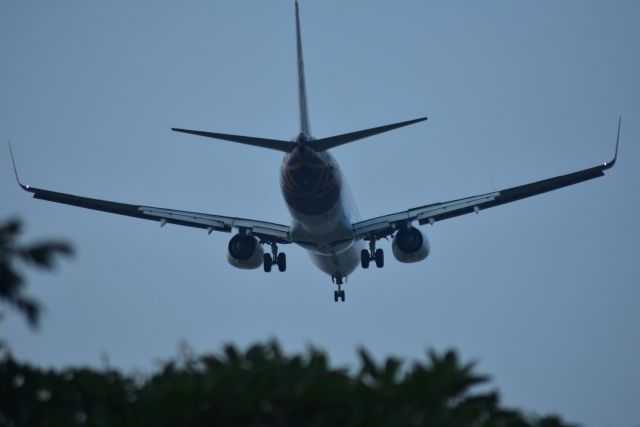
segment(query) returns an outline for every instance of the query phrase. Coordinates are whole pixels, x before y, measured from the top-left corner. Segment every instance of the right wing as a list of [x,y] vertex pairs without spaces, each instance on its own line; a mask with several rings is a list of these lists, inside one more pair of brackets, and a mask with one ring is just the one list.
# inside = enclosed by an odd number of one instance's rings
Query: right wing
[[451,218],[512,202],[603,176],[605,170],[609,169],[615,165],[617,159],[621,120],[619,120],[615,152],[613,159],[600,165],[564,175],[498,191],[445,202],[427,205],[363,221],[353,224],[354,235],[356,239],[376,240],[392,235],[399,229],[411,223],[416,221],[421,225]]

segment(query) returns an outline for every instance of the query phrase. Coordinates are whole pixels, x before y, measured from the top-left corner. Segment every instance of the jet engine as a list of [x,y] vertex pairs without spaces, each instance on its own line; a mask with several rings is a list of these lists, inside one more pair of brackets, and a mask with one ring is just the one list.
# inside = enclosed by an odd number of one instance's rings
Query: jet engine
[[430,250],[428,241],[421,231],[414,227],[410,227],[407,229],[402,229],[397,232],[392,243],[392,250],[395,257],[398,261],[405,263],[411,263],[424,260],[429,254]]
[[238,234],[232,237],[228,245],[227,260],[232,266],[243,269],[254,269],[258,268],[262,265],[264,252],[261,244],[260,246],[256,237]]

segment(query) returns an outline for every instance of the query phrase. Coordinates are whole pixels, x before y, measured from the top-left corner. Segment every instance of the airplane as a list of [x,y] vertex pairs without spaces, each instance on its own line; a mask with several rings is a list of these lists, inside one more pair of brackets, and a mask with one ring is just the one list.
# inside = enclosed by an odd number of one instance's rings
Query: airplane
[[619,118],[614,157],[611,161],[571,173],[519,186],[449,201],[429,204],[365,220],[360,219],[353,197],[337,163],[329,150],[348,143],[427,120],[425,117],[334,136],[318,138],[312,136],[309,118],[303,57],[299,5],[295,0],[295,17],[299,126],[299,132],[293,140],[281,140],[176,128],[172,131],[281,151],[284,153],[280,174],[281,191],[292,218],[290,226],[249,219],[114,202],[78,196],[24,185],[20,181],[11,149],[9,144],[16,179],[21,188],[33,194],[33,198],[132,217],[156,221],[163,227],[166,223],[203,229],[209,232],[234,232],[227,246],[227,260],[232,266],[242,269],[256,269],[262,266],[265,272],[270,272],[275,265],[283,273],[287,268],[286,253],[279,251],[278,245],[295,244],[307,250],[312,261],[318,268],[329,275],[337,288],[334,292],[334,301],[345,301],[344,281],[359,265],[366,270],[372,261],[380,269],[384,264],[384,251],[375,245],[378,240],[391,237],[392,254],[401,263],[413,263],[426,259],[431,251],[426,235],[414,225],[424,225],[505,204],[603,176],[604,172],[615,165],[619,146],[621,118]]

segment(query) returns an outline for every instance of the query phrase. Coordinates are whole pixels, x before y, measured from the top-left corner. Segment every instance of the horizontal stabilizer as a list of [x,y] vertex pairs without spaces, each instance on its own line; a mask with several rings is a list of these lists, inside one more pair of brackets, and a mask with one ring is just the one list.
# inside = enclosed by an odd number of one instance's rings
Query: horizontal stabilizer
[[330,149],[334,147],[372,136],[406,126],[427,120],[427,117],[423,117],[416,119],[397,123],[373,128],[340,135],[315,140],[314,147],[317,151],[322,151]]
[[285,152],[289,152],[293,150],[295,143],[290,141],[279,140],[246,136],[226,134],[184,129],[176,128],[172,128],[173,131],[190,134],[211,138],[229,141],[271,149]]

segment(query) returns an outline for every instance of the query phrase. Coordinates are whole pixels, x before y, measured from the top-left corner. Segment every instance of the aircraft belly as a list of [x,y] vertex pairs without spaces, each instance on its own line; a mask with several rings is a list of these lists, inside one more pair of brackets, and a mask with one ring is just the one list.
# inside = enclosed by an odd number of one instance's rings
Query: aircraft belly
[[345,215],[342,205],[339,203],[325,213],[320,215],[310,216],[292,212],[294,219],[290,231],[290,235],[292,240],[306,249],[312,252],[322,255],[330,255],[336,253],[341,253],[350,248],[354,243],[352,223],[350,219]]
[[351,274],[356,269],[360,262],[360,250],[365,247],[360,240],[359,244],[352,245],[349,249],[337,254],[323,255],[313,252],[309,252],[312,262],[321,270],[329,275],[345,277]]
[[321,270],[330,275],[335,276],[346,277],[355,270],[360,263],[360,251],[365,248],[364,242],[360,240],[355,240],[353,236],[352,222],[343,203],[339,203],[323,215],[313,216],[307,216],[292,212],[294,219],[291,228],[291,239],[308,251],[313,263]]

